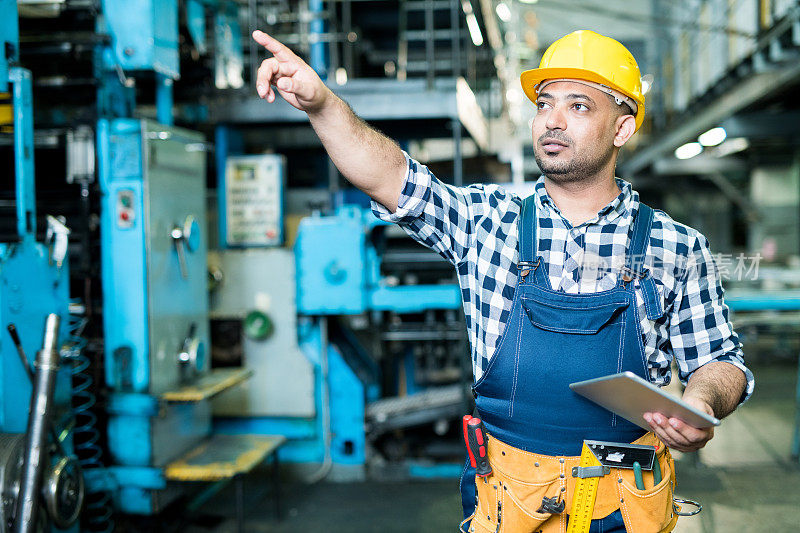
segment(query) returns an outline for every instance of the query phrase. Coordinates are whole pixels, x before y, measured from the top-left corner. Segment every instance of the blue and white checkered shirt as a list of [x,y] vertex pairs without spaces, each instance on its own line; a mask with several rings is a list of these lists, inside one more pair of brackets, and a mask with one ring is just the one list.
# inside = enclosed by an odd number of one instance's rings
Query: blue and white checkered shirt
[[[522,203],[521,198],[497,185],[476,184],[465,187],[456,187],[442,183],[424,166],[404,153],[408,161],[408,171],[396,211],[392,213],[377,202],[372,202],[373,211],[380,219],[398,224],[414,239],[437,252],[456,267],[461,290],[472,353],[474,378],[479,379],[494,353],[508,321],[518,277],[518,219]],[[674,221],[662,211],[656,209],[646,254],[640,261],[654,278],[664,313],[657,321],[647,319],[641,288],[635,284],[645,354],[652,380],[661,385],[669,383],[671,376],[670,363],[674,356],[680,371],[679,377],[684,384],[694,370],[711,361],[725,361],[741,369],[747,377],[746,400],[754,389],[753,375],[744,363],[741,344],[729,321],[718,270],[706,238],[696,230]],[[544,260],[552,288],[569,293],[596,292],[613,288],[624,262],[631,220],[639,205],[639,195],[626,180],[615,178],[621,193],[592,219],[573,227],[548,196],[542,176],[535,185],[538,226],[538,251]]]

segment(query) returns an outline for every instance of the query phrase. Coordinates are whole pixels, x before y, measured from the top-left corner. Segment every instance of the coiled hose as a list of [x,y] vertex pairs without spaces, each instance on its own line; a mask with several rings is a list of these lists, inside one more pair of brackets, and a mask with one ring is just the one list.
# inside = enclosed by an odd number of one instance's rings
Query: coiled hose
[[[64,354],[66,360],[72,364],[72,402],[75,425],[73,433],[74,449],[85,476],[90,476],[92,470],[105,469],[102,460],[102,450],[98,443],[100,435],[97,425],[98,420],[94,410],[96,403],[96,397],[92,390],[94,381],[88,370],[91,364],[89,357],[83,352],[89,342],[81,335],[88,324],[88,319],[80,315],[71,313],[69,317],[68,335],[66,342],[67,350]],[[105,533],[113,531],[115,525],[112,516],[111,493],[88,484],[82,517],[82,531]]]

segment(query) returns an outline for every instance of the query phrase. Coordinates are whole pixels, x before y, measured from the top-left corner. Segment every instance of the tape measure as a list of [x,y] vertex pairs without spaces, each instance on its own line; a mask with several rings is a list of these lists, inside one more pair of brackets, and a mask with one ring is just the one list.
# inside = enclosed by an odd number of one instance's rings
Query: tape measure
[[[576,482],[576,486],[570,511],[567,533],[588,533],[590,528],[593,510],[595,504],[600,477],[595,476],[589,477],[578,476]],[[601,464],[589,448],[585,442],[582,448],[580,459],[580,468],[597,467],[601,467]]]

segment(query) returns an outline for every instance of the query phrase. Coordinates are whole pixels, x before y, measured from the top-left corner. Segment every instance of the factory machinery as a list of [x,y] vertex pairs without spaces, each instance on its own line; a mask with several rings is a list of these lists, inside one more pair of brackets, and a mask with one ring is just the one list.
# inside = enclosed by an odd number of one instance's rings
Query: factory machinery
[[[456,476],[464,459],[456,420],[469,409],[469,357],[459,291],[451,265],[372,215],[364,195],[329,191],[330,178],[295,189],[288,169],[309,170],[306,153],[270,154],[231,140],[244,133],[231,125],[210,125],[204,93],[223,94],[243,87],[258,53],[244,42],[240,16],[253,11],[282,31],[309,18],[291,16],[291,5],[257,1],[247,8],[225,0],[179,0],[28,2],[0,0],[3,48],[0,58],[0,90],[9,94],[0,104],[0,152],[16,185],[0,197],[0,315],[3,319],[0,436],[2,440],[0,528],[42,527],[46,530],[111,531],[121,514],[152,516],[177,502],[208,497],[225,481],[240,482],[242,473],[207,466],[257,456],[248,469],[271,457],[306,480],[361,479],[368,475]],[[331,60],[338,46],[344,68],[369,71],[358,59],[382,65],[386,58],[338,26],[358,23],[358,15],[312,1],[300,7],[316,19],[306,30],[320,39],[295,43],[320,73],[343,69]],[[406,44],[403,76],[430,76],[412,60],[428,48]],[[200,494],[194,481],[220,482]]]
[[82,469],[75,453],[75,415],[72,405],[72,374],[79,371],[80,339],[74,335],[78,329],[69,312],[68,229],[57,219],[48,216],[46,240],[37,240],[37,219],[33,154],[33,115],[30,71],[16,65],[16,16],[1,15],[6,52],[0,65],[0,91],[10,93],[10,106],[4,106],[4,118],[9,132],[7,145],[13,150],[15,222],[17,227],[11,239],[0,244],[0,315],[4,327],[0,346],[0,489],[3,497],[0,506],[0,531],[35,532],[39,529],[77,531],[76,520],[83,506],[84,484]]
[[[307,466],[323,461],[337,479],[363,479],[368,464],[378,472],[419,476],[454,474],[462,449],[453,422],[468,408],[468,388],[464,384],[469,358],[460,310],[461,297],[449,263],[410,240],[401,230],[378,220],[367,207],[347,203],[328,215],[315,214],[300,220],[293,249],[244,246],[231,229],[231,212],[236,212],[234,226],[258,227],[257,223],[242,221],[242,196],[227,184],[220,203],[221,235],[228,235],[221,249],[211,254],[210,263],[219,281],[211,293],[212,353],[222,364],[241,365],[255,372],[255,378],[241,388],[224,393],[215,401],[216,427],[221,432],[279,433],[290,439],[280,453],[282,461]],[[235,181],[245,167],[267,169],[248,182],[282,183],[280,156],[229,156],[226,179]],[[265,221],[257,234],[267,235],[271,223]]]

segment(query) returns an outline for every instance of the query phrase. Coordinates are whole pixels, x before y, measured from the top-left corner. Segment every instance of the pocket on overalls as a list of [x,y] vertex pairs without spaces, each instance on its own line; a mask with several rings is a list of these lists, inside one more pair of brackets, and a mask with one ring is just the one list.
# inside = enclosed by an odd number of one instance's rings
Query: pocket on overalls
[[[620,470],[620,508],[627,531],[633,533],[658,533],[671,531],[674,526],[675,520],[672,506],[675,480],[674,462],[669,451],[665,450],[658,458],[662,474],[661,482],[644,490],[640,490],[636,487],[633,470]],[[645,486],[649,480],[652,486],[653,480],[652,475],[645,477]]]
[[539,531],[539,527],[552,517],[551,513],[537,513],[545,496],[558,498],[560,491],[559,476],[541,481],[533,482],[523,481],[512,477],[495,467],[493,473],[485,478],[477,478],[478,496],[478,505],[472,524],[475,533],[504,531],[515,532]]

